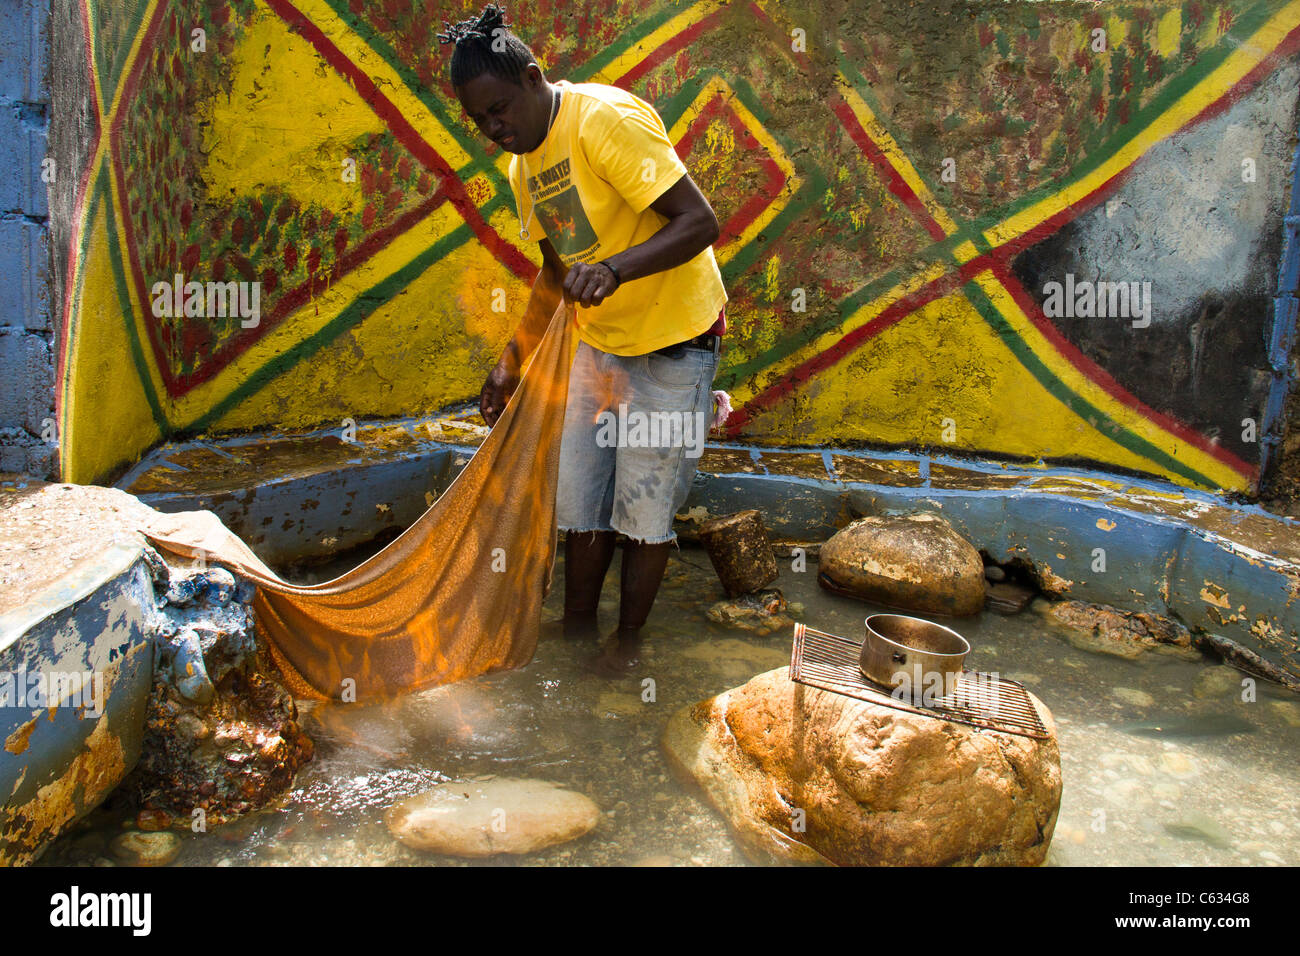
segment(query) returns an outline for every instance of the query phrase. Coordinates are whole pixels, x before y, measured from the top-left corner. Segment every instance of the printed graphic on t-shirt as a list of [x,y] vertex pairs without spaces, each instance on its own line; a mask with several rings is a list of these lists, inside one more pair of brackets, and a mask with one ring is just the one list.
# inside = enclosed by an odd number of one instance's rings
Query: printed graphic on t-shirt
[[536,175],[528,178],[526,186],[536,202],[536,215],[556,251],[571,265],[570,259],[582,258],[582,254],[597,244],[597,236],[587,216],[576,187],[572,184],[570,174],[571,162],[567,158]]

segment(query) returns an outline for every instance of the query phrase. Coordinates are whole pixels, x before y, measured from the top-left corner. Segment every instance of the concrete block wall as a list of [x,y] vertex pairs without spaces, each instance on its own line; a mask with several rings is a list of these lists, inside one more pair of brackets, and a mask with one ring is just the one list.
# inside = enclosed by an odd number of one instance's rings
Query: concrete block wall
[[43,178],[51,101],[48,80],[49,7],[41,0],[0,0],[0,471],[23,472],[42,478],[55,477],[57,441],[54,403],[55,355],[51,297],[47,185]]

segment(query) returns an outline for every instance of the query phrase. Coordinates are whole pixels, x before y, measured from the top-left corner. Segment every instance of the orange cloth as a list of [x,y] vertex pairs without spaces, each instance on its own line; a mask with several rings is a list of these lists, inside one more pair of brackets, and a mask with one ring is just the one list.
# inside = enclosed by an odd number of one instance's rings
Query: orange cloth
[[524,666],[532,657],[539,636],[542,602],[551,586],[556,543],[555,490],[570,366],[575,345],[573,307],[562,302],[525,368],[519,386],[492,431],[446,492],[401,536],[358,567],[329,582],[300,587],[283,581],[210,511],[162,515],[141,530],[154,544],[178,554],[227,565],[259,585],[253,608],[258,630],[295,696],[344,699],[350,678],[358,700],[392,695],[445,684],[490,671]]

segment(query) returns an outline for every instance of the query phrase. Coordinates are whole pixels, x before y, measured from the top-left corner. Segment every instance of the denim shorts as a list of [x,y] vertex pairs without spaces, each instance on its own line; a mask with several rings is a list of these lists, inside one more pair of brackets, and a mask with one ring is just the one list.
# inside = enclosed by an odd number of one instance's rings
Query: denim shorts
[[717,351],[693,347],[678,350],[677,358],[657,352],[636,356],[622,356],[600,351],[584,341],[579,344],[571,371],[561,449],[557,493],[557,526],[566,531],[613,530],[642,543],[676,541],[672,526],[675,514],[687,499],[712,416],[712,385],[718,361]]

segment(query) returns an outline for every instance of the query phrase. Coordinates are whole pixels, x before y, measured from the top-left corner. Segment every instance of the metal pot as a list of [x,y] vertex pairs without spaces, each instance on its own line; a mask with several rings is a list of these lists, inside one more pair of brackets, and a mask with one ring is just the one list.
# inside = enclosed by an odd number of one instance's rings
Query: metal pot
[[876,614],[866,618],[866,632],[860,655],[860,669],[868,680],[892,689],[894,695],[925,703],[951,694],[970,648],[968,641],[950,628],[919,618],[895,614]]

